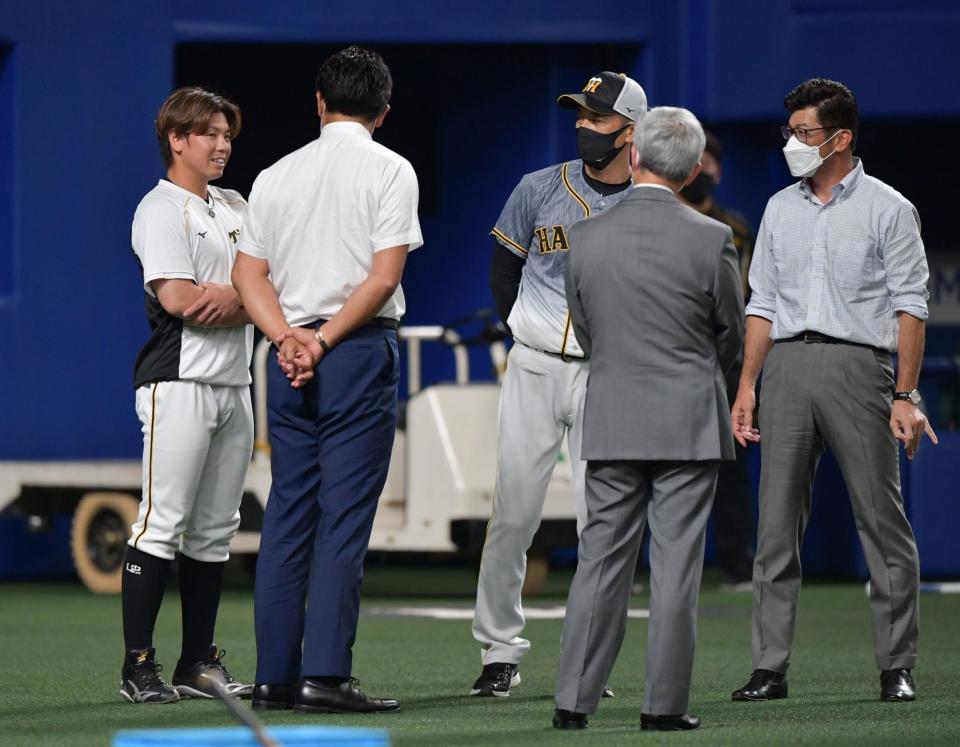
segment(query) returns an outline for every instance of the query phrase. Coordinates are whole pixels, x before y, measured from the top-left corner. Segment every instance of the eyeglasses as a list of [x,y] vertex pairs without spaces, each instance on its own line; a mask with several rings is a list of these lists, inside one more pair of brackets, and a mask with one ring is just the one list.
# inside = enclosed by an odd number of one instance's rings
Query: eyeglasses
[[826,126],[815,128],[806,128],[802,127],[794,129],[788,126],[780,126],[780,130],[782,135],[785,140],[788,140],[793,134],[802,142],[806,143],[808,138],[811,133],[821,130],[829,129],[833,129],[837,126]]

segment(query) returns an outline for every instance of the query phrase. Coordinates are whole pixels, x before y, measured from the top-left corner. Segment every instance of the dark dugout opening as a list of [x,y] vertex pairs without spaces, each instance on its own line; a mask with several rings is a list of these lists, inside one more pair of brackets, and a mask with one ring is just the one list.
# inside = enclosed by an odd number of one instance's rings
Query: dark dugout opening
[[[561,116],[551,104],[559,93],[579,90],[589,76],[600,70],[634,70],[639,53],[639,45],[565,45],[561,47],[530,45],[362,44],[383,55],[395,82],[387,124],[376,133],[376,140],[412,161],[421,183],[421,215],[437,215],[448,207],[444,199],[445,185],[441,183],[441,162],[462,158],[473,175],[483,181],[483,154],[466,154],[466,144],[478,138],[477,130],[448,137],[454,113],[478,104],[484,116],[474,122],[478,130],[496,130],[499,137],[518,144],[547,134],[549,120]],[[184,43],[177,46],[175,58],[175,86],[199,84],[216,89],[234,99],[243,110],[244,128],[223,183],[247,194],[258,172],[318,135],[319,127],[313,95],[316,71],[325,57],[347,46],[348,42],[332,44],[262,44]],[[541,132],[519,131],[517,124],[534,111],[541,116]],[[562,150],[575,157],[571,137]]]

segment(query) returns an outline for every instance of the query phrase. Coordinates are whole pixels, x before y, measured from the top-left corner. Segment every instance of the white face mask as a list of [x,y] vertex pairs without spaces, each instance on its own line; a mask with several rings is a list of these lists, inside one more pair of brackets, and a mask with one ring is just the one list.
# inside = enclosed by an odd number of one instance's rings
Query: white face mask
[[[784,156],[792,177],[808,177],[814,174],[826,159],[820,156],[819,151],[820,146],[808,145],[799,141],[793,134],[783,149]],[[824,141],[824,144],[828,142],[840,132],[840,129]],[[834,154],[834,149],[826,158]]]

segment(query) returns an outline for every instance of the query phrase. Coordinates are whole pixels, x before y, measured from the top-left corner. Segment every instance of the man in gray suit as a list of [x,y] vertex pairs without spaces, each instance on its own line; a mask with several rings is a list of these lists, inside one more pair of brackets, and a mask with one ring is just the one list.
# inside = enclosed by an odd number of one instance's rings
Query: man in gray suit
[[555,728],[585,728],[588,714],[594,713],[623,640],[631,583],[645,523],[650,527],[651,594],[646,679],[641,728],[648,730],[697,729],[700,719],[687,715],[705,534],[720,461],[735,458],[724,378],[740,352],[744,327],[743,302],[736,252],[730,228],[679,203],[676,192],[696,177],[705,140],[699,121],[686,109],[663,107],[651,110],[637,126],[631,148],[632,193],[616,206],[572,227],[565,289],[576,336],[592,360],[586,396],[582,455],[586,461],[587,522],[580,537],[578,567],[569,595],[557,678]]

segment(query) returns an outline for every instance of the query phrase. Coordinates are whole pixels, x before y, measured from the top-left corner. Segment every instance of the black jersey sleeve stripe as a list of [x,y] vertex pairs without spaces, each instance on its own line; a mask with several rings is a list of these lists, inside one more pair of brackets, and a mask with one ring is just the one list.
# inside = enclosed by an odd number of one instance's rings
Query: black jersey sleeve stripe
[[492,229],[491,234],[501,241],[511,246],[526,255],[529,253],[527,249],[519,245],[519,244],[508,237],[496,228]]

